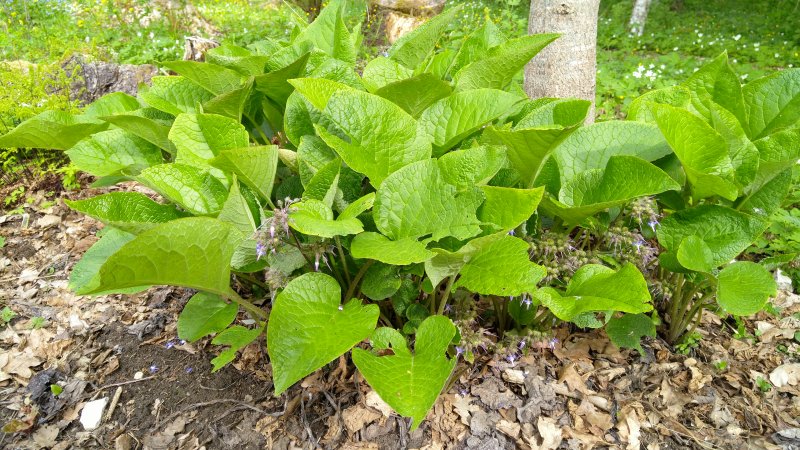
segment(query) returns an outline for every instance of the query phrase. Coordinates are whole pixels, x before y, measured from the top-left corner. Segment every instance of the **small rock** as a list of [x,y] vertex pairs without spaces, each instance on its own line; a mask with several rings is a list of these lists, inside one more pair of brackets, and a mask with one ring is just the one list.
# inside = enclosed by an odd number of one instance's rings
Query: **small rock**
[[41,228],[48,228],[54,226],[61,225],[62,219],[58,216],[49,214],[40,218],[36,221],[36,225]]
[[104,397],[87,403],[85,404],[80,417],[80,421],[85,430],[90,431],[95,430],[100,425],[105,407],[108,402],[108,398]]
[[139,371],[135,373],[133,378],[135,379],[133,380],[139,380],[143,378],[144,374],[142,371]]
[[76,332],[82,332],[88,328],[88,324],[84,321],[80,319],[80,317],[76,314],[71,314],[69,318],[69,323],[70,329]]
[[693,367],[697,365],[697,360],[693,358],[687,358],[683,363],[685,367],[690,368],[688,367]]
[[777,269],[775,273],[774,277],[779,289],[784,290],[791,292],[793,288],[792,279],[784,274],[780,269]]
[[511,383],[518,384],[524,384],[525,380],[525,374],[522,370],[514,369],[509,368],[504,371],[502,375],[503,379]]
[[797,386],[800,382],[800,363],[793,363],[789,364],[785,364],[778,367],[771,372],[769,376],[770,381],[775,387],[780,388],[786,385]]

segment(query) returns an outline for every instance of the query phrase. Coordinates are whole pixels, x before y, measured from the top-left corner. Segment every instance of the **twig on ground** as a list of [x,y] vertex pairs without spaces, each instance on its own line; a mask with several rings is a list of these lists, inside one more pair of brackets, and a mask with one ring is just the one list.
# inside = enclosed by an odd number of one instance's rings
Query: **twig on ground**
[[224,403],[234,403],[246,408],[257,412],[265,416],[279,417],[285,414],[285,404],[283,411],[277,412],[268,412],[262,409],[247,403],[242,402],[234,399],[219,399],[210,401],[191,404],[171,414],[161,421],[157,421],[154,429],[156,430],[173,419],[184,413],[194,409]]

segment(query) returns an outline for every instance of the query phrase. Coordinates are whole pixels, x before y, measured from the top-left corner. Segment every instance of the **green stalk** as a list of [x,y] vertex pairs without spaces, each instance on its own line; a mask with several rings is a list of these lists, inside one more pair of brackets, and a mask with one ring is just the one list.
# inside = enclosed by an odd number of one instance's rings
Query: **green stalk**
[[438,315],[444,315],[445,307],[449,299],[451,290],[455,281],[456,277],[457,276],[453,275],[449,279],[444,292],[440,301],[438,309]]
[[266,291],[270,290],[268,286],[263,282],[257,279],[251,275],[246,273],[239,272],[235,272],[236,276],[244,279],[257,286],[258,286]]
[[345,295],[345,301],[349,300],[355,294],[356,288],[368,269],[376,261],[372,260],[368,260],[364,263],[355,277],[349,285],[348,289]]
[[341,245],[340,239],[337,235],[334,239],[335,239],[336,246],[341,260],[348,286],[352,283],[346,258],[343,249]]
[[262,310],[250,302],[244,299],[232,290],[225,295],[229,300],[233,301],[241,306],[255,318],[266,320],[268,317],[266,313]]

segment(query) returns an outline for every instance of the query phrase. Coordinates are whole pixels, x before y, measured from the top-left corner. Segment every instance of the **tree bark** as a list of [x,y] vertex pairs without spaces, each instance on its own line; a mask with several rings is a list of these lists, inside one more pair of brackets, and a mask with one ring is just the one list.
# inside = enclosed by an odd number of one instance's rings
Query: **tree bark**
[[559,32],[561,36],[542,51],[525,67],[525,90],[530,98],[553,97],[571,97],[589,100],[592,104],[586,123],[593,123],[596,80],[596,51],[598,11],[600,0],[531,0],[529,26],[528,30],[530,34]]
[[633,9],[629,23],[629,26],[632,33],[638,36],[642,36],[643,34],[648,12],[652,0],[635,0]]

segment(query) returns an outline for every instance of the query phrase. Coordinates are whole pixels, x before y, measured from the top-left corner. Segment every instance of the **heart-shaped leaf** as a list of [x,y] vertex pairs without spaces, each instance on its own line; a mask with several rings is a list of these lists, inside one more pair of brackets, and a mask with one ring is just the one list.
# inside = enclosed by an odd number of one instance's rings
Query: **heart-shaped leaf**
[[738,261],[724,268],[718,275],[717,302],[728,312],[735,315],[742,316],[753,314],[763,309],[768,299],[777,294],[777,285],[770,272],[758,264],[747,261]]
[[221,332],[233,322],[238,311],[238,305],[232,302],[228,303],[217,295],[204,292],[199,292],[190,298],[179,316],[177,324],[178,338],[193,342],[210,334]]

